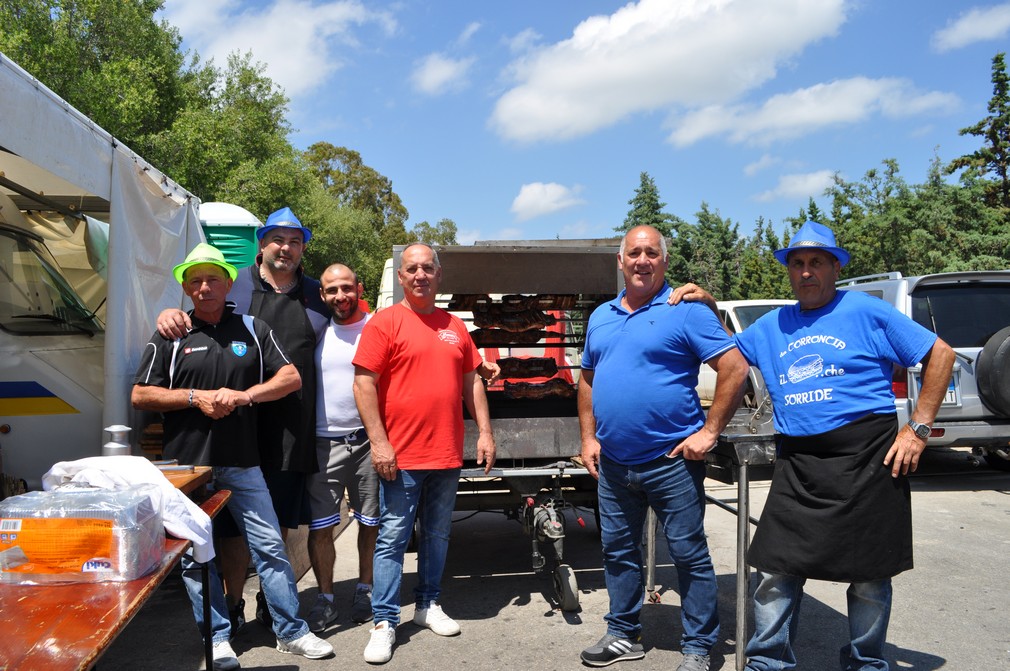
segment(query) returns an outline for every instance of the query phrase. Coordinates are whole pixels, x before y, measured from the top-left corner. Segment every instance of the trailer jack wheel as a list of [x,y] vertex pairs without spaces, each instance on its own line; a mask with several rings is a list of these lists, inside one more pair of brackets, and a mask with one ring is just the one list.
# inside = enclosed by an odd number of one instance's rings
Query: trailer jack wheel
[[562,611],[571,612],[578,610],[579,606],[579,595],[576,576],[573,570],[569,565],[563,564],[557,566],[554,572],[554,582],[555,594]]

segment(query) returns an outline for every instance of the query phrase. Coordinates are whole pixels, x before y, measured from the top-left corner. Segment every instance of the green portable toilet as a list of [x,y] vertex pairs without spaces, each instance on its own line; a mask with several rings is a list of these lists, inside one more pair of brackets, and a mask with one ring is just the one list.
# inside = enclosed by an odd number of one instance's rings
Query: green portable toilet
[[253,264],[258,251],[258,242],[255,231],[261,226],[261,222],[249,211],[236,205],[222,202],[209,202],[200,204],[199,213],[202,228],[208,242],[221,250],[226,260],[238,268],[243,268]]

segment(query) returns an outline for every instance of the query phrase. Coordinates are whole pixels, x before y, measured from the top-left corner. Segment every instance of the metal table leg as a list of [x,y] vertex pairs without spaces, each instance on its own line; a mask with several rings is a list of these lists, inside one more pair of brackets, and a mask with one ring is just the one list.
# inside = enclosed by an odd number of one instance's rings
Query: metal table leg
[[654,511],[650,506],[647,510],[645,520],[645,576],[646,600],[650,603],[659,603],[660,597],[656,591],[655,574],[655,556],[657,519]]
[[749,487],[747,461],[743,459],[739,465],[738,478],[737,545],[736,623],[736,671],[743,671],[747,663],[744,654],[747,637],[748,626],[747,618],[747,604],[749,593],[749,567],[746,560],[746,555],[749,544]]
[[213,646],[212,635],[210,594],[209,585],[209,568],[207,562],[201,564],[202,599],[203,601],[203,618],[204,622],[203,631],[206,668],[209,671],[213,668]]

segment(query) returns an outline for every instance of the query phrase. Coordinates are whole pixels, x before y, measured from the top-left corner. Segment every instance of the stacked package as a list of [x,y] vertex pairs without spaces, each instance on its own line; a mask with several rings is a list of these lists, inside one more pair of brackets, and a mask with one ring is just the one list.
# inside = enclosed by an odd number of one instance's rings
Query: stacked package
[[163,558],[165,537],[161,506],[161,494],[157,485],[145,484],[117,490],[111,490],[69,485],[42,492],[30,492],[0,501],[0,582],[25,584],[63,582],[128,581],[145,575],[157,568]]

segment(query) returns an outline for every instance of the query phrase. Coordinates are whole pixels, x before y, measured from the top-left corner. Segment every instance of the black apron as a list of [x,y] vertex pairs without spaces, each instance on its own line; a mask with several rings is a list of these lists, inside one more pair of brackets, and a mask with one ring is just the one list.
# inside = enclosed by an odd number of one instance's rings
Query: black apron
[[846,582],[864,582],[888,578],[913,567],[910,489],[907,476],[891,477],[891,468],[883,466],[883,461],[897,434],[896,415],[869,415],[820,435],[796,437],[782,436],[769,495],[748,554],[748,563],[761,571],[813,579]]

